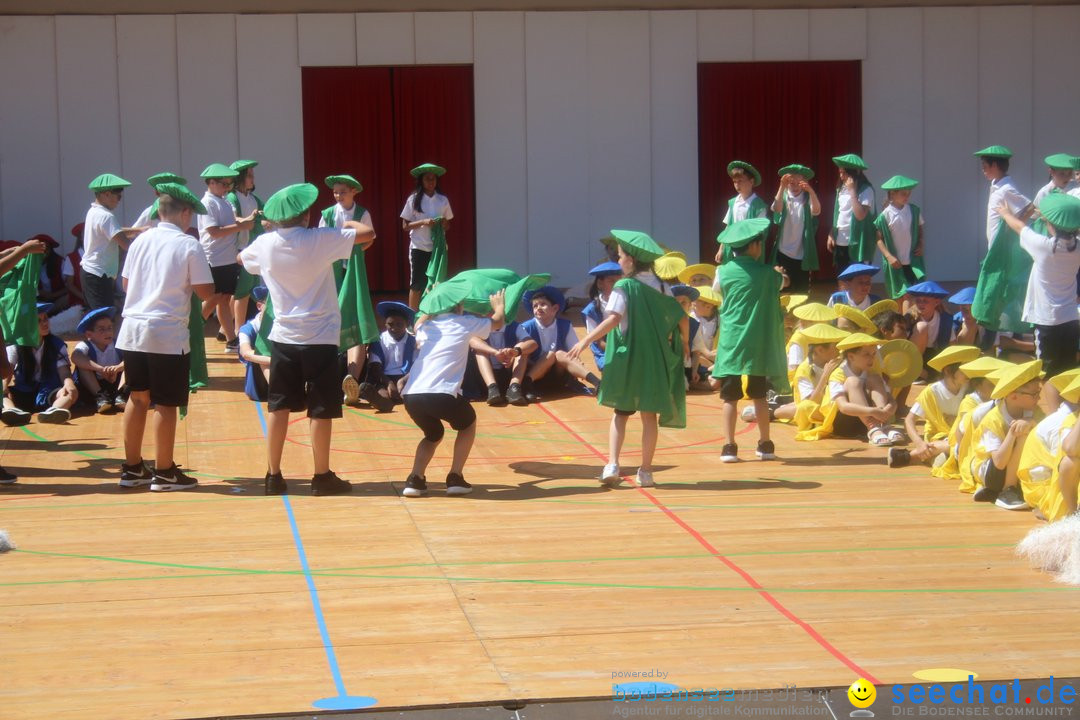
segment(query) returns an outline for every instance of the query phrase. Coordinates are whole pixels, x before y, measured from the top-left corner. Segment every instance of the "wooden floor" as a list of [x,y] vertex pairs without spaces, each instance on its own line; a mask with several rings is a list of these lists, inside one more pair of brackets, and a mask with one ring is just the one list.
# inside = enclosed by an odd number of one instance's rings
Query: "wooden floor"
[[[477,405],[480,435],[466,476],[478,489],[468,498],[446,498],[435,481],[431,498],[408,500],[399,496],[419,433],[401,409],[383,415],[351,410],[335,425],[333,467],[356,487],[351,497],[311,498],[307,422],[296,416],[284,464],[293,496],[263,498],[263,429],[260,411],[241,394],[240,368],[231,355],[211,354],[212,389],[197,393],[179,430],[178,461],[199,475],[200,489],[179,495],[118,490],[121,418],[88,416],[62,426],[36,425],[1,431],[2,464],[21,475],[20,485],[0,489],[0,528],[8,531],[19,550],[0,556],[0,718],[172,718],[310,711],[319,699],[361,695],[388,707],[509,699],[611,696],[614,674],[656,670],[678,687],[763,688],[847,685],[861,675],[880,684],[912,681],[915,671],[959,667],[985,679],[1080,675],[1080,648],[1060,641],[1080,610],[1080,592],[1056,585],[1013,555],[1013,546],[1035,522],[1031,516],[978,505],[921,469],[888,470],[882,450],[851,442],[794,443],[789,427],[775,426],[779,462],[751,461],[757,430],[740,422],[742,464],[720,465],[719,401],[713,395],[690,396],[688,430],[661,432],[656,489],[598,487],[610,414],[586,396],[503,410]],[[624,468],[636,470],[638,421],[632,420]],[[446,442],[428,476],[439,481],[447,466]]]

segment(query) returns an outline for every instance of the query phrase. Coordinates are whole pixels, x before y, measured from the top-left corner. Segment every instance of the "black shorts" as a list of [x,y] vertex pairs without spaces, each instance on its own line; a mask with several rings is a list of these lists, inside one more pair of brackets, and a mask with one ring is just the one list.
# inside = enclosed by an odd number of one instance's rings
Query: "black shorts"
[[210,267],[211,273],[214,283],[214,287],[215,293],[220,294],[233,295],[236,290],[240,268],[239,264],[234,263],[229,265],[215,266]]
[[422,291],[426,289],[428,281],[427,274],[427,269],[433,252],[412,248],[411,247],[409,256],[410,262],[410,290],[418,291]]
[[454,396],[442,393],[421,393],[404,395],[404,405],[408,414],[424,434],[425,440],[434,443],[441,441],[445,432],[442,422],[447,422],[455,431],[461,431],[471,426],[476,421],[476,414],[469,402],[462,396]]
[[1042,367],[1047,379],[1077,366],[1077,354],[1080,343],[1080,320],[1073,320],[1062,324],[1051,326],[1035,325],[1035,342],[1036,356],[1044,361]]
[[834,245],[833,254],[833,263],[837,274],[843,272],[850,264],[850,257],[849,246]]
[[297,413],[306,409],[309,418],[320,419],[342,418],[342,376],[339,370],[339,353],[336,345],[297,345],[271,341],[271,354],[268,407],[271,412],[283,410]]
[[130,392],[138,392],[149,391],[152,404],[170,407],[185,407],[188,403],[190,363],[190,354],[177,355],[139,352],[124,350],[125,377]]
[[743,391],[743,376],[721,376],[721,398],[726,401],[736,401],[746,397],[750,399],[765,399],[768,386],[766,376],[751,376],[747,376],[747,385],[745,397]]
[[832,435],[839,438],[845,438],[862,439],[867,437],[868,429],[867,425],[858,417],[842,413],[838,411],[834,421]]
[[21,391],[11,388],[8,393],[16,407],[24,411],[32,413],[42,411],[51,407],[60,391],[60,388],[55,388],[47,393],[27,391]]

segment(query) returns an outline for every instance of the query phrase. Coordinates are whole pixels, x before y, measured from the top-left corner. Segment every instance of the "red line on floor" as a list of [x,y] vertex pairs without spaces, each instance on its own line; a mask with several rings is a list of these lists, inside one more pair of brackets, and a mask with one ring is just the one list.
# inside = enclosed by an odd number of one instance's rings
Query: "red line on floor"
[[[799,627],[824,649],[861,677],[876,685],[880,684],[876,678],[858,665],[825,639],[816,629],[789,610],[757,581],[751,574],[743,569],[736,563],[725,556],[688,523],[649,492],[637,486],[638,491],[643,494],[660,510],[683,529],[711,554],[735,572],[767,602],[790,621]],[[540,409],[596,456],[606,461],[606,456],[580,436],[542,403],[536,403]]]

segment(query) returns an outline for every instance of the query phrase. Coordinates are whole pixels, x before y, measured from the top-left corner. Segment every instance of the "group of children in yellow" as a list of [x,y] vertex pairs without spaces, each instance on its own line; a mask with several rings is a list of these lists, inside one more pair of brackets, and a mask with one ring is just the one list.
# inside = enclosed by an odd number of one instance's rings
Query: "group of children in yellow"
[[[6,343],[4,423],[64,422],[80,396],[100,413],[123,412],[125,455],[119,485],[169,492],[198,486],[172,459],[178,409],[187,406],[189,389],[206,383],[202,324],[216,314],[226,346],[247,364],[245,393],[268,406],[266,493],[289,492],[280,464],[291,412],[308,412],[316,495],[347,494],[352,486],[330,470],[331,420],[342,416],[342,403],[389,411],[400,402],[423,434],[402,493],[407,498],[428,494],[426,470],[449,424],[457,433],[445,491],[452,496],[471,492],[463,472],[476,435],[476,415],[467,398],[484,398],[491,405],[524,405],[569,387],[613,410],[601,483],[614,488],[627,480],[619,461],[630,415],[642,414],[641,456],[634,483],[651,488],[658,427],[684,427],[687,391],[716,392],[721,396],[722,462],[738,462],[737,419],[757,423],[756,458],[775,460],[772,423],[792,424],[797,441],[848,436],[882,448],[890,468],[919,463],[980,501],[1054,520],[1076,513],[1080,468],[1080,324],[1077,301],[1080,159],[1063,154],[1046,157],[1050,181],[1030,202],[1008,179],[1009,149],[995,145],[976,153],[991,184],[986,227],[988,250],[976,285],[951,294],[927,277],[924,214],[909,200],[918,181],[898,175],[881,184],[887,195],[879,202],[862,159],[853,153],[833,158],[838,176],[827,248],[838,271],[838,290],[810,303],[809,276],[820,269],[815,235],[822,208],[811,168],[796,163],[783,167],[772,203],[757,197],[762,175],[749,163],[734,160],[727,168],[734,187],[713,263],[690,263],[640,231],[614,229],[604,241],[610,260],[594,267],[582,338],[564,315],[569,301],[544,275],[482,268],[447,276],[447,232],[453,213],[438,184],[445,169],[428,163],[411,170],[417,184],[399,217],[410,244],[409,302],[371,302],[363,254],[376,240],[371,215],[355,201],[363,186],[348,174],[327,177],[337,203],[316,214],[317,187],[304,183],[280,189],[264,203],[254,195],[254,161],[210,165],[202,175],[208,189],[200,200],[175,173],[150,177],[157,198],[132,227],[124,227],[113,214],[128,182],[108,173],[89,183],[95,197],[79,239],[78,300],[90,309],[78,327],[84,338],[68,356],[66,342],[49,333],[49,305],[37,304],[37,327],[20,327],[14,319],[35,299],[43,243],[34,240],[0,252]],[[152,410],[156,457],[153,467],[142,458],[143,433]],[[124,288],[122,323],[113,343],[117,277]],[[870,292],[880,272],[887,297]],[[520,307],[532,318],[516,322]]]

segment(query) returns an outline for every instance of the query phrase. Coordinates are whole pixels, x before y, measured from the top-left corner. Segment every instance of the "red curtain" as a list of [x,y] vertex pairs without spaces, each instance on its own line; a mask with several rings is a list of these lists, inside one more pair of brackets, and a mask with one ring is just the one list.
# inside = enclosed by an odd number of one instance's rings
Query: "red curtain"
[[408,282],[408,236],[402,230],[399,215],[416,182],[407,171],[424,162],[434,162],[449,170],[439,184],[451,203],[455,216],[448,233],[451,272],[475,265],[475,229],[473,103],[472,66],[394,67],[327,67],[302,69],[305,177],[321,189],[317,208],[326,208],[335,202],[323,179],[332,174],[352,174],[365,188],[356,201],[370,212],[378,237],[367,257],[370,290],[377,293],[404,293]]
[[850,152],[861,153],[862,132],[861,69],[859,61],[828,62],[712,63],[698,65],[700,251],[702,258],[711,263],[717,249],[715,238],[722,229],[728,201],[736,193],[726,173],[727,163],[736,159],[751,163],[762,173],[763,182],[755,191],[768,205],[773,201],[778,185],[777,169],[796,162],[807,165],[817,173],[812,183],[822,203],[818,234],[818,247],[822,270],[814,276],[829,279],[836,276],[825,243],[831,225],[837,175],[831,157]]

